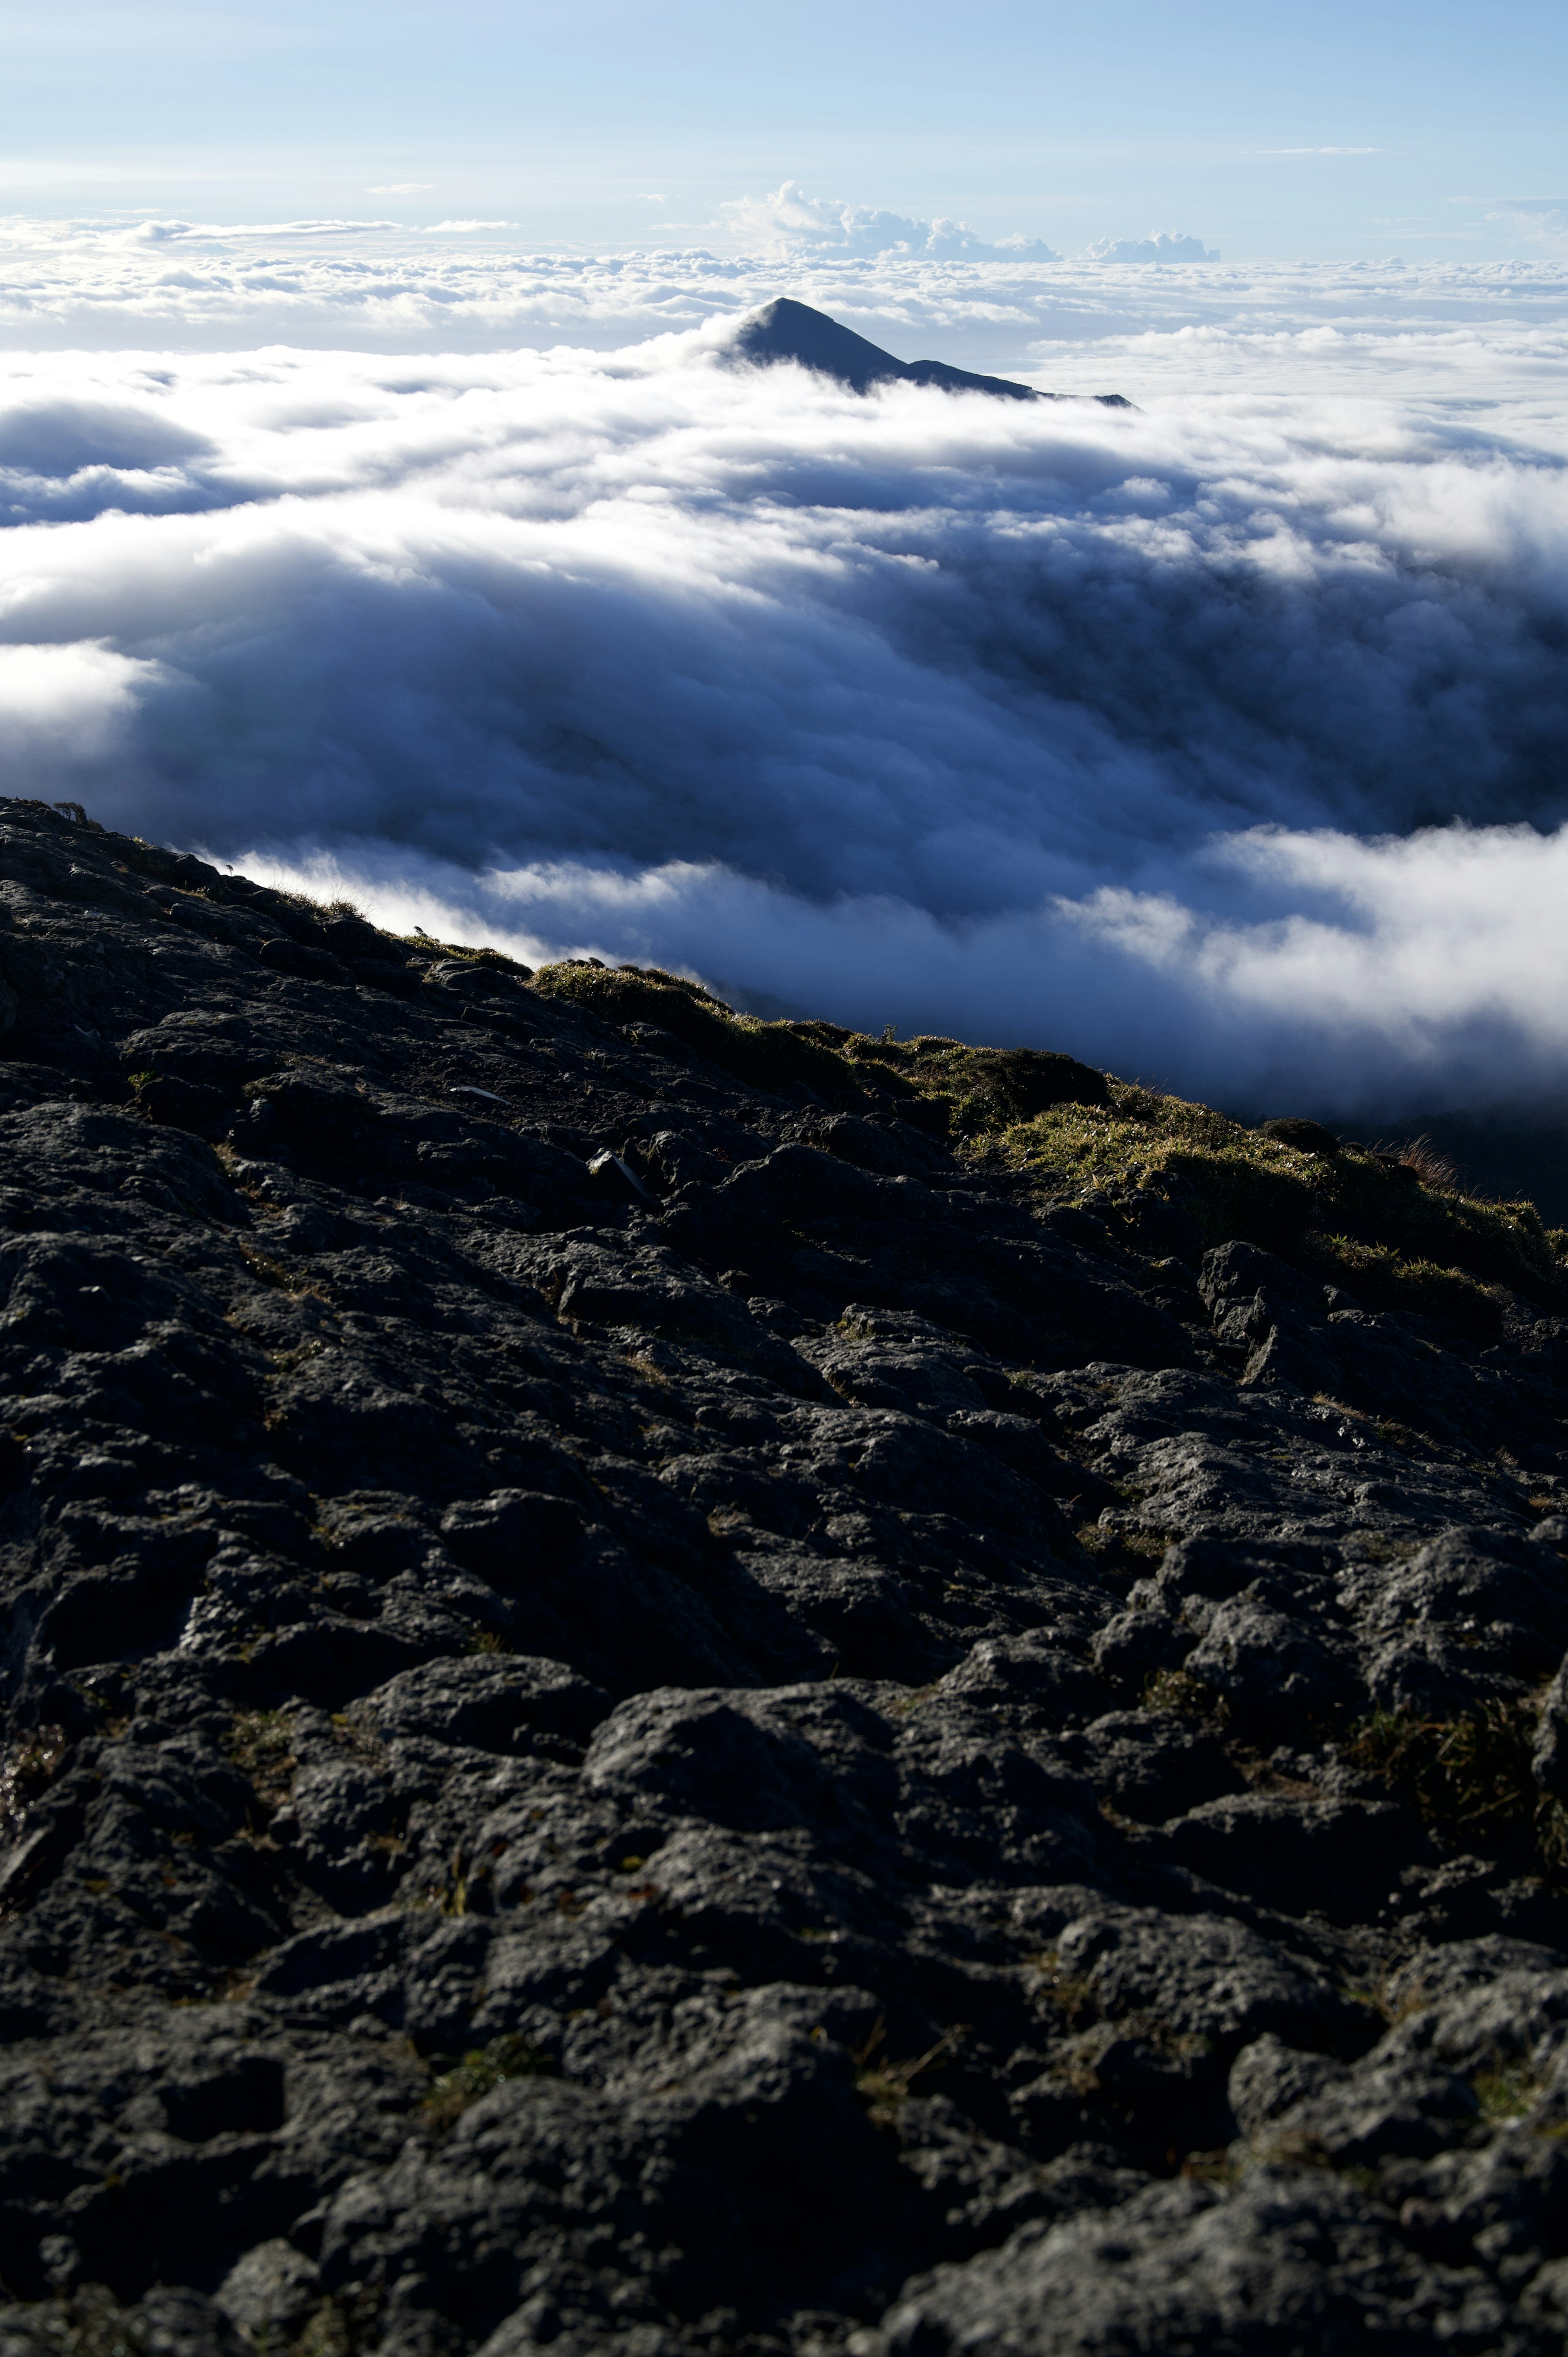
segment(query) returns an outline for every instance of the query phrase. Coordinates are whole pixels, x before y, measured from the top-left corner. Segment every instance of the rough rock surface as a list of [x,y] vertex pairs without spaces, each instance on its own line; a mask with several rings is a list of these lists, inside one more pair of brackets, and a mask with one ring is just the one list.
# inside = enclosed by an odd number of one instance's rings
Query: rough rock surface
[[[0,1520],[6,1744],[0,1773],[0,2351],[215,2352],[1081,2352],[1560,2351],[1568,2319],[1568,1924],[1552,1830],[1568,1784],[1567,1323],[1516,1298],[1496,1340],[1358,1305],[1246,1243],[1204,1251],[1182,1206],[1148,1198],[1112,1228],[918,1126],[871,1083],[833,1109],[802,1082],[750,1087],[668,1028],[609,1026],[504,964],[410,943],[31,802],[0,802]],[[1377,1737],[1437,1727],[1447,1815]]]

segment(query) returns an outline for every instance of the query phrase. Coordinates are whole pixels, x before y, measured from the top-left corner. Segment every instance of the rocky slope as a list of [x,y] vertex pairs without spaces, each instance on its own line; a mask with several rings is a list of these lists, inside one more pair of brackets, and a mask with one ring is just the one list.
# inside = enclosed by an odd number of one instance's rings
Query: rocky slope
[[671,977],[509,962],[408,941],[27,801],[0,802],[0,1455],[7,1728],[0,1790],[0,2267],[6,2354],[469,2352],[1064,2352],[1560,2350],[1568,2312],[1568,1727],[1564,1296],[1554,1245],[1527,1208],[1480,1205],[1303,1125],[1260,1135],[1054,1058],[744,1021]]

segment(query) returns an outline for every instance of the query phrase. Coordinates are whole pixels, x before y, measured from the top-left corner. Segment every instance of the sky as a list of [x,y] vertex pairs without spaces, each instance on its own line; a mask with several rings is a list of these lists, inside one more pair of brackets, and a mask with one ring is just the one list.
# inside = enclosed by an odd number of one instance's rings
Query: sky
[[650,241],[732,250],[748,243],[742,206],[792,180],[848,206],[968,226],[981,240],[1036,239],[1069,256],[1103,242],[1178,233],[1235,260],[1503,260],[1568,235],[1561,93],[1568,80],[1568,14],[1558,0],[1316,0],[1286,10],[1227,0],[798,0],[786,11],[694,0],[8,0],[0,8],[0,210],[45,219],[144,214],[209,223],[383,220],[418,232],[457,220],[522,246],[596,250]]

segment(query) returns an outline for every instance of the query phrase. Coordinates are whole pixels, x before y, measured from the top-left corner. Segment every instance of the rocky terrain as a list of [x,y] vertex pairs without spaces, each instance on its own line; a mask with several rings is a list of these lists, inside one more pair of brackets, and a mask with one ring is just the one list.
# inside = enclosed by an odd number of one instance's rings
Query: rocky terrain
[[1465,1200],[1435,1167],[1286,1120],[1254,1132],[1055,1057],[748,1020],[679,978],[409,941],[37,802],[0,802],[0,1436],[6,1725],[0,1783],[0,2347],[5,2356],[755,2355],[1560,2351],[1568,2323],[1568,1287],[1533,1211]]

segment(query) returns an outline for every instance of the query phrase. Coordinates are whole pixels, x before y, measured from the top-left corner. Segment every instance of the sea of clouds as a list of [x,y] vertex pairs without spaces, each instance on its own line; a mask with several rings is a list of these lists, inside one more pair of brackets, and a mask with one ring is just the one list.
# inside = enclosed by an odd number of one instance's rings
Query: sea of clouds
[[[1052,1046],[1240,1107],[1457,1107],[1561,1097],[1568,1087],[1568,269],[1548,259],[1479,268],[1219,265],[1185,231],[1121,242],[1155,253],[1056,262],[1045,248],[959,247],[963,227],[819,207],[786,186],[748,227],[765,252],[521,257],[493,231],[300,223],[239,233],[168,222],[8,225],[0,274],[0,743],[12,791],[81,799],[101,819],[357,899],[388,921],[509,943],[531,962],[565,950],[680,966],[757,1008]],[[815,304],[898,352],[1020,376],[1075,398],[1031,406],[897,384],[864,399],[794,370],[736,370],[725,351],[737,317],[779,292]]]

